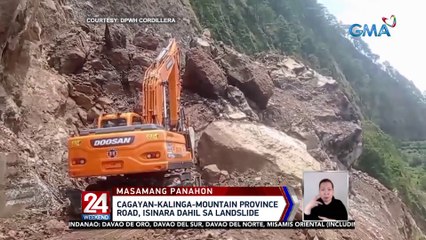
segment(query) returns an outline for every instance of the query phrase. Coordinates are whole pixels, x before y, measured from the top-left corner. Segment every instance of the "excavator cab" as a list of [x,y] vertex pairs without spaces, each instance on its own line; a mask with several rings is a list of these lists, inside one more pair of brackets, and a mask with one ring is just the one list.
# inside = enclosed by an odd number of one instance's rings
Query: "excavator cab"
[[142,118],[139,114],[133,113],[118,113],[114,114],[103,114],[99,116],[97,123],[97,127],[100,128],[105,128],[121,126],[127,126],[138,125],[142,124]]

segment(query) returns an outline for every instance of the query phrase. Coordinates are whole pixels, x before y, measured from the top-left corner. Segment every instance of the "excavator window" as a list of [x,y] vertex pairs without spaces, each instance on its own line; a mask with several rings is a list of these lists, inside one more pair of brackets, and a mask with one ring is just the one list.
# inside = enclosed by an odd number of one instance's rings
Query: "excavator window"
[[101,125],[102,128],[116,127],[119,126],[126,126],[127,124],[127,120],[124,118],[116,118],[118,119],[114,119],[102,120]]
[[132,119],[132,125],[138,125],[142,124],[142,120],[141,117],[135,116],[133,116]]
[[118,121],[118,126],[126,126],[127,124],[127,120],[122,118],[119,118]]

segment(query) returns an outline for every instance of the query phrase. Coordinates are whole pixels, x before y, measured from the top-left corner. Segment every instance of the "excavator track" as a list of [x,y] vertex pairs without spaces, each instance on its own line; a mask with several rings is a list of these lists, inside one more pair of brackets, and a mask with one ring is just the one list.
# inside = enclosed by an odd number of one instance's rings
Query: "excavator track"
[[[201,176],[195,168],[189,168],[187,169],[181,169],[171,170],[165,173],[151,173],[109,177],[103,180],[99,180],[94,183],[88,185],[85,189],[85,191],[112,191],[116,187],[120,187],[124,186],[129,187],[135,186],[140,187],[169,187],[192,186],[202,186],[202,181]],[[68,190],[67,195],[70,201],[70,206],[69,213],[71,217],[79,217],[81,213],[81,196],[82,190],[78,189],[71,189],[73,190]]]

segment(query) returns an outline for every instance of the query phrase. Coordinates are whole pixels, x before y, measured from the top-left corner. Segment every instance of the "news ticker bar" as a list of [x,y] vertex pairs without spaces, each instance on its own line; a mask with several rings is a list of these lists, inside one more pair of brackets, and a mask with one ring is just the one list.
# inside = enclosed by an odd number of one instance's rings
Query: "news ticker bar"
[[236,221],[231,222],[217,221],[167,221],[169,222],[163,221],[82,221],[78,220],[76,221],[69,221],[69,228],[72,229],[149,229],[171,229],[175,228],[180,229],[253,229],[355,229],[355,220],[343,221],[291,221],[287,222],[267,221]]

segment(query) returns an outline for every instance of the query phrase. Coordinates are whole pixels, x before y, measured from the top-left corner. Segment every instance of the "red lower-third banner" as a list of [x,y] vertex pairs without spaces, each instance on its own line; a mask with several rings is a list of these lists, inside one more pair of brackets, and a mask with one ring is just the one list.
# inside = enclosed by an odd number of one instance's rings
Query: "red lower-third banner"
[[286,186],[277,187],[157,187],[117,187],[111,192],[83,192],[83,220],[141,221],[282,221],[292,221],[299,203],[292,189]]

